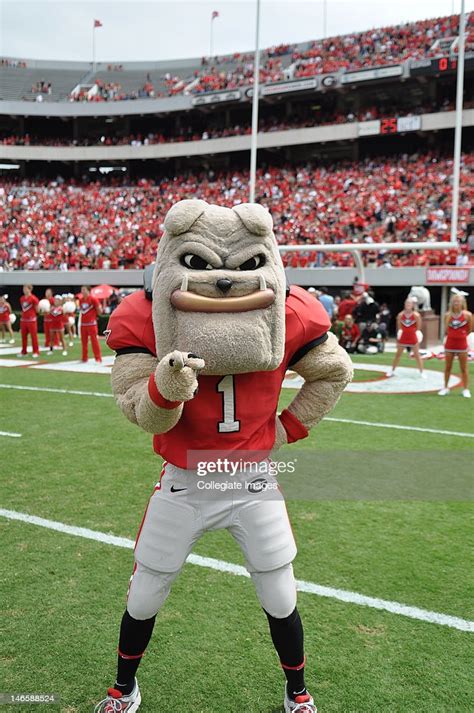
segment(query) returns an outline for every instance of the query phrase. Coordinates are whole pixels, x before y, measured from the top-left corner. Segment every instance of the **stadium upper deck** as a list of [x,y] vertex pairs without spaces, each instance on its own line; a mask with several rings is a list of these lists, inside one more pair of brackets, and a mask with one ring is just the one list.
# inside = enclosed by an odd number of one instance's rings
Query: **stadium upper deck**
[[[0,60],[0,99],[7,101],[67,101],[102,102],[201,94],[212,91],[229,91],[253,84],[253,54],[236,53],[221,57],[147,63],[98,63],[95,67],[85,62],[54,62],[4,58]],[[459,15],[443,17],[296,44],[283,45],[262,50],[260,81],[264,84],[373,67],[398,64],[410,60],[415,61],[456,52]],[[466,51],[474,51],[474,13],[467,18]]]

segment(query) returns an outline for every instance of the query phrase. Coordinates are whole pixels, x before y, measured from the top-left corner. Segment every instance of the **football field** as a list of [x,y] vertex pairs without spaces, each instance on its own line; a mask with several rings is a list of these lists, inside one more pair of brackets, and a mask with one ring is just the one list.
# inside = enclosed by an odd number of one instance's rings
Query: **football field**
[[[288,457],[302,456],[306,474],[283,484],[299,552],[294,566],[300,589],[299,608],[305,625],[308,685],[321,713],[428,713],[473,710],[472,657],[472,458],[474,443],[473,401],[461,397],[460,387],[441,399],[434,390],[418,393],[388,393],[369,385],[385,382],[377,368],[391,363],[391,354],[354,358],[370,370],[356,370],[356,382],[368,386],[359,393],[345,393],[333,413],[304,440],[287,450]],[[118,629],[133,561],[131,548],[152,489],[159,477],[162,463],[152,451],[150,436],[126,421],[111,398],[109,375],[1,364],[14,359],[0,353],[1,595],[4,612],[0,646],[0,693],[54,693],[62,699],[58,706],[16,704],[14,711],[59,710],[65,713],[89,713],[114,681]],[[251,582],[244,574],[240,550],[227,532],[208,533],[197,545],[157,620],[154,635],[139,671],[143,713],[178,710],[187,713],[273,713],[281,710],[284,680]],[[77,346],[66,356],[42,357],[42,361],[60,363],[79,359]],[[442,372],[443,362],[431,358],[425,365],[432,372]],[[283,409],[296,392],[284,389],[279,403]],[[412,368],[414,363],[405,355],[401,366]]]

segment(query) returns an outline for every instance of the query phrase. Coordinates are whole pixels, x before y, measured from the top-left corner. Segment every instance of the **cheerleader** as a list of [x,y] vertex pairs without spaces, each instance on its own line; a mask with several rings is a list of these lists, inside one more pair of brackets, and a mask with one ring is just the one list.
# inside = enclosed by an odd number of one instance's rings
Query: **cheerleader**
[[437,394],[441,396],[445,396],[449,394],[450,390],[448,386],[454,359],[457,356],[459,360],[463,387],[462,396],[466,398],[470,398],[468,364],[468,336],[472,330],[472,313],[467,310],[467,304],[464,295],[455,293],[451,297],[448,311],[445,316],[445,323],[446,337],[444,346],[445,352],[445,359],[444,386]]
[[11,306],[7,299],[8,295],[0,295],[0,342],[4,342],[6,332],[8,332],[10,336],[9,343],[13,345],[15,341],[10,319],[11,311]]
[[69,341],[69,347],[73,347],[76,336],[75,316],[76,306],[74,299],[74,294],[69,293],[64,296],[65,301],[63,305],[64,317],[64,328]]
[[67,352],[64,331],[64,315],[62,303],[62,299],[60,295],[55,295],[54,299],[54,303],[50,311],[50,353],[53,353],[54,344],[56,337],[61,342],[63,351],[62,352],[62,356],[67,356]]
[[[49,312],[44,312],[43,317],[43,321],[44,339],[45,337],[44,345],[46,348],[50,348],[50,328],[51,318]],[[54,304],[54,299],[53,292],[51,288],[46,288],[44,299],[49,301],[51,308]]]
[[405,300],[404,308],[397,316],[396,324],[397,328],[397,344],[395,357],[391,368],[387,374],[388,378],[394,376],[397,367],[400,361],[403,350],[407,347],[412,348],[418,366],[421,378],[426,378],[423,372],[423,363],[419,349],[419,342],[422,338],[421,326],[422,324],[420,314],[414,308],[414,301],[409,298]]

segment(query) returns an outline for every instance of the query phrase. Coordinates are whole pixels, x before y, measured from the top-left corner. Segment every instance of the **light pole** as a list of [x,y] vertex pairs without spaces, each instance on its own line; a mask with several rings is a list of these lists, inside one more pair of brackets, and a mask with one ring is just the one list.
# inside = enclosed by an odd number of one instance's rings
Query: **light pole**
[[255,44],[253,93],[252,102],[252,122],[251,145],[250,168],[249,199],[251,203],[255,202],[256,173],[257,155],[258,120],[259,98],[259,83],[260,61],[259,35],[260,15],[260,0],[256,0],[256,27]]
[[463,93],[464,77],[465,37],[465,0],[461,0],[461,8],[459,22],[458,58],[457,69],[456,107],[455,122],[454,152],[453,171],[452,203],[451,216],[451,231],[450,240],[452,244],[457,244],[458,211],[459,207],[460,170],[461,152],[462,130]]

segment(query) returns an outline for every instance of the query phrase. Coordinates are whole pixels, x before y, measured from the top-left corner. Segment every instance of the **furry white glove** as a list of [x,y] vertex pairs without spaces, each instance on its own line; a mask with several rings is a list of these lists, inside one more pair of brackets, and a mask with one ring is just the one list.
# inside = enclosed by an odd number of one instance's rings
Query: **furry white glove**
[[192,353],[182,352],[176,350],[163,357],[159,362],[155,372],[155,379],[156,385],[161,395],[166,399],[170,401],[189,401],[196,395],[198,388],[198,382],[197,378],[200,370],[204,368],[205,364],[204,360]]

